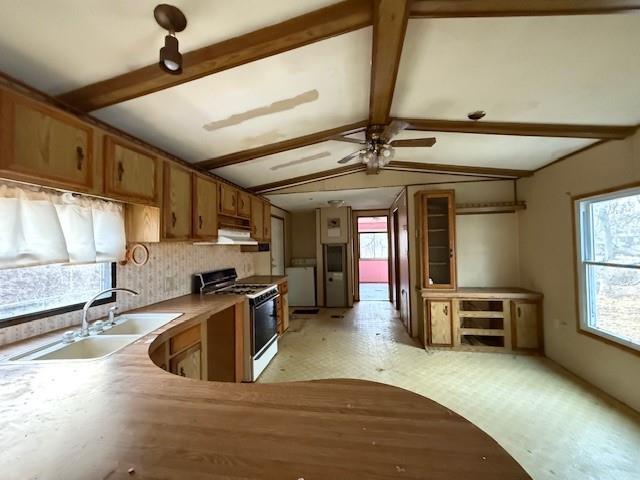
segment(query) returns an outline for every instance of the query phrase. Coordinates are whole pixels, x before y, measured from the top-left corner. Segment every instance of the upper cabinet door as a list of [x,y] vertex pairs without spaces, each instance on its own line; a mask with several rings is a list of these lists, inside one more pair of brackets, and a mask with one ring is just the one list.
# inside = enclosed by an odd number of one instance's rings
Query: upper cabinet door
[[423,288],[456,289],[455,225],[455,200],[453,191],[433,191],[431,192],[419,192],[420,209],[419,220],[421,232],[422,284]]
[[237,215],[246,218],[250,218],[251,214],[251,207],[250,196],[248,193],[241,191],[237,191],[237,198],[238,201],[237,206]]
[[164,228],[165,238],[170,239],[187,239],[191,238],[192,216],[192,174],[187,170],[171,163],[167,162],[165,165],[164,182],[165,180],[164,193]]
[[237,215],[237,190],[229,185],[222,183],[221,182],[220,187],[219,212],[223,214],[235,216]]
[[193,227],[194,237],[199,238],[213,238],[217,237],[218,224],[217,211],[217,207],[218,183],[198,175],[194,175],[194,184]]
[[144,203],[157,204],[159,200],[159,187],[160,171],[158,158],[143,150],[126,144],[111,136],[105,136],[104,154],[105,162],[105,193],[121,197],[128,200],[138,201]]
[[0,169],[10,173],[9,177],[34,181],[40,184],[57,184],[70,187],[82,191],[90,191],[93,187],[93,129],[73,116],[27,99],[0,91],[2,111]]
[[251,233],[253,238],[257,240],[262,240],[264,235],[264,204],[262,200],[256,197],[251,197]]
[[264,213],[263,216],[264,217],[263,224],[263,240],[266,242],[270,242],[271,238],[271,205],[265,202],[263,208]]

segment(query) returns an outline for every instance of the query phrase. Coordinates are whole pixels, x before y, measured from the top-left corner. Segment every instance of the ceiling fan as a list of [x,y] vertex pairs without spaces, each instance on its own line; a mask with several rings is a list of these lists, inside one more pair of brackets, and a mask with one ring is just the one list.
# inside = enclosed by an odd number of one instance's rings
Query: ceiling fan
[[343,158],[336,163],[341,164],[345,164],[353,160],[357,159],[362,163],[367,165],[368,169],[376,171],[390,163],[395,154],[395,148],[400,147],[432,147],[436,142],[436,138],[432,137],[417,139],[393,140],[391,139],[410,125],[406,122],[398,120],[393,120],[381,131],[368,128],[365,141],[341,136],[333,138],[334,140],[362,145],[361,149]]

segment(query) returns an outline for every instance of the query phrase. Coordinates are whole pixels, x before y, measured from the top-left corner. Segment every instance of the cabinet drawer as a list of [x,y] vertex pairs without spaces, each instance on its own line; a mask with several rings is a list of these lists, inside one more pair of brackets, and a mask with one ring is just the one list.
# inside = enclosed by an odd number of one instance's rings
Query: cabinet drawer
[[110,136],[106,136],[104,148],[105,168],[105,192],[111,194],[128,199],[143,201],[147,203],[157,203],[159,198],[159,178],[160,172],[158,159],[144,150],[128,145]]
[[172,337],[169,342],[170,344],[170,354],[172,355],[189,347],[200,341],[201,336],[200,331],[201,330],[200,323]]
[[64,113],[38,104],[27,99],[0,91],[2,124],[0,128],[2,135],[0,142],[2,149],[0,156],[0,169],[13,173],[18,177],[32,178],[36,182],[44,185],[55,184],[68,185],[82,191],[92,190],[93,184],[93,129],[75,118]]

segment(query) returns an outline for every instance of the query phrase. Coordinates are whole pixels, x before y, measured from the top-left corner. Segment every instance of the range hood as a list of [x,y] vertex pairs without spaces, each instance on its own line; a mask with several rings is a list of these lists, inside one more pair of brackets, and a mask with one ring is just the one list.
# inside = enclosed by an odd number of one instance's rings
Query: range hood
[[212,241],[194,242],[194,245],[258,245],[258,242],[250,236],[250,231],[239,229],[218,229],[218,238]]

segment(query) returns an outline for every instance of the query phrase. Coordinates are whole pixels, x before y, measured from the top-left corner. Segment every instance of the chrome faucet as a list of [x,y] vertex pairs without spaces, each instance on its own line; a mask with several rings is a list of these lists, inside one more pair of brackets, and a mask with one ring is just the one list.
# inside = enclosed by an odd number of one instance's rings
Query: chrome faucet
[[110,292],[121,291],[129,293],[135,296],[139,293],[131,289],[123,288],[110,288],[102,291],[97,294],[92,298],[86,302],[83,308],[82,320],[82,324],[79,336],[82,337],[87,337],[89,334],[89,325],[87,319],[89,309],[96,300],[103,295]]

